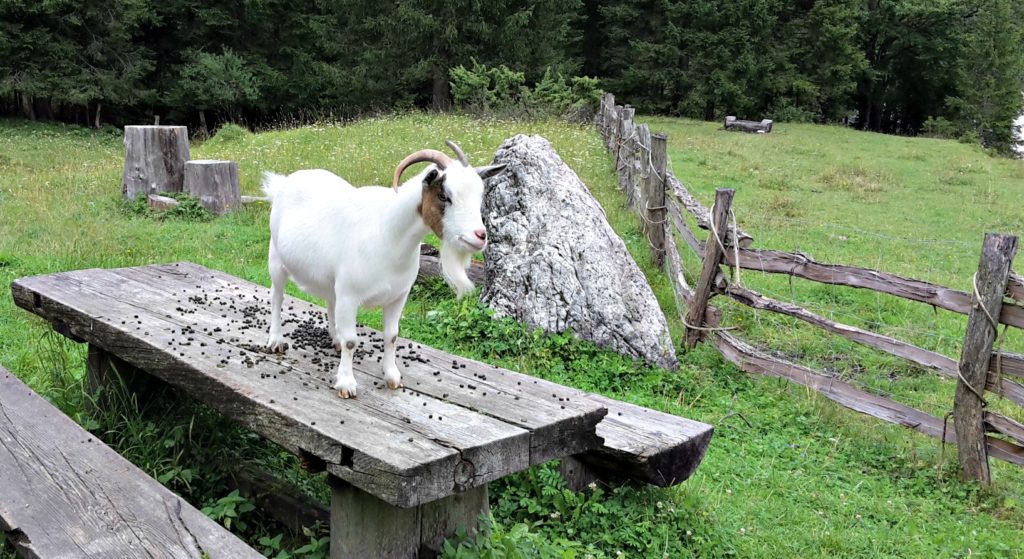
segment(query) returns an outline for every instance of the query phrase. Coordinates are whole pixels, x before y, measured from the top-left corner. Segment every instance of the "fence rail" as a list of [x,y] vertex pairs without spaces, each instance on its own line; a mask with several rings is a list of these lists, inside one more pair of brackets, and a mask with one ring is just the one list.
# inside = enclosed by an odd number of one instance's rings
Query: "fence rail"
[[[690,347],[702,339],[711,342],[725,358],[744,371],[789,379],[855,411],[963,446],[960,451],[961,466],[969,476],[987,482],[987,458],[982,468],[969,458],[967,448],[981,448],[984,454],[1024,466],[1024,424],[984,409],[983,391],[988,390],[1024,407],[1024,385],[1004,377],[1024,378],[1024,355],[992,350],[998,324],[1024,329],[1024,279],[1009,271],[985,275],[992,262],[987,247],[974,280],[975,294],[868,268],[816,262],[807,254],[752,248],[753,237],[738,227],[734,215],[730,216],[732,190],[719,190],[711,210],[695,199],[667,166],[667,137],[634,122],[634,109],[615,104],[614,95],[605,94],[597,118],[597,125],[614,159],[620,185],[629,206],[639,215],[656,264],[664,267],[671,280],[679,314],[687,328],[686,343]],[[778,358],[758,349],[729,332],[718,309],[708,303],[716,295],[725,296],[754,309],[789,316],[859,344],[893,355],[957,381],[958,395],[954,403],[954,421],[940,418],[880,395],[873,394],[827,374]],[[965,348],[960,361],[897,339],[825,318],[798,305],[773,299],[738,284],[731,284],[721,269],[722,265],[801,278],[813,282],[872,290],[969,316]],[[677,234],[703,263],[695,287],[688,284],[675,238]],[[1003,239],[1007,269],[1012,260],[1016,239],[1008,236],[990,236]],[[981,298],[978,288],[984,283],[1005,297]],[[687,222],[688,213],[700,229],[708,231],[707,241],[701,241]],[[982,320],[981,301],[993,308],[991,320]],[[964,375],[977,375],[977,389]],[[963,433],[958,436],[954,423],[959,424]]]

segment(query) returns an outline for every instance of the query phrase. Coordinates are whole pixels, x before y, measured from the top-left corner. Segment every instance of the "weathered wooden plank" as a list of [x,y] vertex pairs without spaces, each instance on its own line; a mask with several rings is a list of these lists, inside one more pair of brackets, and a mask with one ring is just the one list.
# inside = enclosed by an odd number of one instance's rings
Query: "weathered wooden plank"
[[0,478],[3,489],[0,493],[0,528],[22,556],[46,558],[59,557],[257,557],[261,555],[144,473],[76,424],[18,380],[12,373],[0,368]]
[[954,402],[954,419],[958,436],[958,454],[963,477],[987,484],[991,483],[985,440],[984,413],[985,402],[983,396],[993,344],[997,334],[998,326],[991,317],[998,316],[1003,303],[1010,268],[1016,249],[1017,237],[1008,235],[985,234],[975,287],[978,298],[970,313],[959,365],[959,377]]
[[[945,425],[942,419],[883,397],[860,390],[845,382],[819,373],[806,367],[769,356],[729,333],[719,331],[713,336],[714,343],[726,360],[747,372],[785,378],[800,385],[813,389],[824,396],[849,409],[892,423],[910,428],[921,433],[941,440],[945,431],[945,443],[956,443],[956,431],[952,422]],[[1024,465],[1024,448],[1002,440],[987,437],[987,445],[991,456],[1017,464]]]
[[[712,283],[720,271],[719,263],[723,254],[722,245],[716,242],[712,242],[706,248],[699,278],[694,290],[694,295],[686,314],[686,327],[685,344],[691,350],[702,337],[703,320],[709,299],[712,293]],[[735,189],[717,189],[713,218],[716,230],[720,239],[724,237],[727,220]]]
[[1024,278],[1016,274],[1011,272],[1009,278],[1007,290],[1007,295],[1019,304],[1024,304]]
[[[754,291],[731,284],[721,292],[746,305],[756,309],[775,312],[799,319],[850,340],[872,348],[881,350],[919,365],[930,368],[950,378],[957,378],[958,365],[956,361],[944,355],[917,347],[893,338],[832,321],[792,304],[765,297]],[[1024,386],[996,375],[995,357],[989,368],[994,372],[987,377],[987,389],[997,393],[1018,404],[1024,406]],[[1018,374],[1018,367],[1023,364],[1017,357],[1004,355],[1003,374]]]
[[677,231],[687,244],[699,258],[703,258],[703,246],[686,223],[681,210],[676,201],[668,198],[667,203],[668,212]]
[[956,361],[944,355],[923,349],[908,343],[886,336],[844,324],[838,323],[813,313],[796,305],[766,297],[753,290],[735,285],[730,285],[720,291],[733,299],[752,308],[774,312],[798,319],[855,342],[890,354],[931,369],[956,373]]
[[[599,446],[601,441],[594,433],[595,427],[608,410],[586,399],[582,391],[447,353],[400,338],[396,355],[402,371],[405,390],[451,403],[529,431],[529,462],[535,464]],[[154,266],[112,271],[121,275],[141,276],[145,283],[165,282],[173,292],[176,280],[188,292],[198,278],[232,288],[235,296],[258,307],[248,311],[257,316],[269,316],[268,290],[261,286],[241,281],[226,274],[187,263],[173,266]],[[359,327],[361,341],[354,363],[355,369],[379,380],[381,373],[377,361],[368,361],[373,352],[382,353],[383,336],[375,330]],[[313,359],[335,358],[330,349],[313,350],[296,347],[294,352],[278,357],[298,369],[316,369]],[[297,300],[291,300],[288,313],[316,318],[321,328],[327,327],[322,308]],[[251,337],[254,332],[251,328],[246,333],[249,344],[260,344],[264,332],[259,330],[255,339]],[[234,316],[229,307],[226,313],[228,320],[243,320],[243,315]],[[333,378],[333,366],[325,371],[325,381]],[[183,296],[177,303],[188,304]]]
[[1024,355],[997,351],[993,353],[989,363],[989,370],[993,373],[1000,373],[1017,377],[1024,378]]
[[[384,498],[410,506],[426,497],[400,502],[403,494],[445,495],[458,487],[456,473],[465,478],[465,486],[473,486],[561,454],[586,450],[600,444],[593,430],[607,410],[583,398],[581,392],[519,375],[529,381],[516,384],[514,373],[442,354],[430,354],[403,341],[399,356],[410,401],[391,400],[397,393],[381,389],[361,392],[355,410],[345,409],[363,418],[346,418],[346,425],[356,425],[345,432],[366,431],[366,440],[356,440],[365,448],[343,438],[322,437],[300,425],[283,427],[276,424],[264,435],[295,451],[304,450],[325,460],[329,471]],[[152,316],[140,314],[140,319],[155,330],[189,329],[190,340],[184,348],[172,344],[172,358],[184,352],[190,361],[197,360],[195,344],[204,343],[218,350],[205,362],[186,364],[191,367],[247,368],[251,375],[281,378],[257,379],[257,383],[286,384],[285,396],[292,390],[316,394],[320,414],[338,406],[329,387],[336,363],[333,351],[325,347],[295,347],[286,354],[272,356],[250,351],[265,342],[268,289],[193,265],[184,264],[108,271],[90,271],[89,285],[105,294],[122,293],[116,297],[135,301],[135,306],[117,312],[135,314],[138,310],[167,309]],[[368,454],[373,446],[388,447],[387,441],[375,436],[381,424],[396,430],[391,436],[402,440],[409,431],[417,443],[435,445],[434,453],[410,448],[404,464],[411,472],[390,468],[391,483],[377,481],[377,470],[388,470],[380,460],[393,458]],[[382,346],[381,334],[366,330],[355,365],[358,380],[365,388],[380,380],[379,365],[372,359]],[[300,329],[304,337],[325,318],[321,308],[288,298],[286,318],[298,318],[306,324],[285,326],[287,336]],[[498,440],[478,439],[482,421],[514,429],[497,449]],[[449,473],[427,476],[417,469],[419,462],[433,460]],[[278,400],[271,407],[286,415],[296,413]],[[31,309],[34,295],[27,291],[19,304]],[[168,372],[190,380],[196,372],[177,373],[167,366]],[[97,309],[83,315],[101,318],[107,316]],[[299,373],[295,375],[272,375],[280,370]],[[316,421],[317,413],[310,412],[305,420]],[[233,351],[224,364],[223,350]],[[76,285],[63,274],[62,283]],[[206,388],[197,397],[201,400],[211,389]],[[418,488],[407,479],[414,474]],[[92,328],[82,324],[71,330]],[[464,433],[455,427],[469,425]],[[390,411],[382,419],[380,409]],[[345,456],[350,465],[340,464]]]
[[984,412],[984,420],[989,431],[999,433],[1012,439],[1016,444],[1024,446],[1024,425],[1010,418],[988,411]]
[[[818,263],[806,254],[795,254],[771,250],[739,249],[739,263],[741,268],[770,273],[786,274],[829,285],[841,285],[867,289],[931,305],[962,314],[969,314],[971,307],[971,298],[968,293],[918,280],[910,279],[893,274],[870,269],[844,265]],[[1013,305],[1004,305],[998,321],[1016,327],[1024,328],[1024,307]],[[730,267],[736,265],[734,252],[730,250],[723,255],[723,262]]]
[[627,480],[644,482],[663,487],[679,484],[689,478],[702,461],[713,434],[713,426],[681,417],[592,394],[589,398],[606,406],[610,413],[598,426],[598,433],[605,441],[602,447],[574,457],[604,480]]
[[[463,486],[475,486],[527,467],[529,437],[526,431],[440,400],[411,395],[408,391],[366,390],[356,402],[342,403],[329,388],[329,372],[316,377],[317,368],[303,369],[281,359],[249,351],[239,337],[231,337],[222,329],[232,320],[238,328],[245,322],[198,312],[196,305],[170,314],[176,301],[153,291],[153,287],[101,270],[84,271],[20,280],[11,287],[17,303],[32,305],[38,293],[41,305],[33,311],[47,318],[62,315],[75,333],[177,387],[251,429],[297,453],[305,451],[324,460],[331,471],[397,505],[410,506],[442,497]],[[375,378],[357,370],[357,378],[368,388]],[[227,291],[221,293],[241,314],[241,299],[227,299]],[[433,418],[448,417],[447,423]]]
[[[672,195],[695,219],[698,225],[702,229],[710,231],[712,219],[709,210],[693,197],[673,173],[670,169],[667,173],[667,182],[668,190]],[[747,249],[753,242],[753,238],[741,229],[734,230],[731,222],[728,227],[725,244],[733,247],[734,239],[738,239],[738,247]],[[702,250],[697,252],[702,254]]]

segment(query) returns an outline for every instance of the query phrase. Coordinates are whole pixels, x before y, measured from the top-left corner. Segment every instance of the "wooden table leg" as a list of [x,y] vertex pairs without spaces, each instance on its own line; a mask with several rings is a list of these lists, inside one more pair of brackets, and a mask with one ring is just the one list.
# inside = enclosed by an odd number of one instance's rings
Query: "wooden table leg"
[[472,533],[476,531],[480,514],[488,511],[486,485],[419,506],[405,509],[394,506],[341,480],[332,477],[331,528],[331,559],[375,557],[392,559],[433,558],[439,554],[444,539],[453,535],[458,527],[464,527]]
[[86,390],[99,410],[110,410],[112,405],[118,403],[115,395],[122,391],[126,395],[134,395],[140,408],[160,387],[166,387],[165,383],[97,346],[90,343],[88,347],[86,374]]

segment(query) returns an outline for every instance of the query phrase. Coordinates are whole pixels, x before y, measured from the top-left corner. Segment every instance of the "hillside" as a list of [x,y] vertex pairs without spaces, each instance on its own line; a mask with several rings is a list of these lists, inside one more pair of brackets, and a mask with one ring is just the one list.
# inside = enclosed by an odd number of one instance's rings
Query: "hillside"
[[[702,347],[683,356],[680,373],[648,369],[562,336],[545,338],[490,318],[471,301],[455,302],[446,287],[431,283],[415,290],[402,324],[403,335],[458,353],[714,424],[717,430],[705,462],[691,480],[673,490],[621,489],[580,497],[562,491],[550,465],[492,485],[492,507],[497,526],[492,540],[549,556],[564,548],[578,557],[758,557],[940,557],[955,556],[1016,557],[1024,547],[1024,470],[993,461],[994,487],[984,490],[956,480],[955,452],[919,435],[860,416],[785,382],[751,377],[725,364],[713,349]],[[117,420],[85,414],[80,388],[84,352],[12,304],[8,285],[16,277],[77,268],[125,266],[189,259],[266,285],[267,208],[258,204],[220,220],[158,219],[136,213],[118,200],[122,152],[120,133],[0,120],[0,361],[114,446],[200,506],[227,495],[217,462],[257,461],[303,484],[317,498],[319,484],[277,453],[192,407],[177,406],[152,420],[136,412]],[[813,125],[779,125],[771,136],[726,134],[715,123],[649,118],[652,130],[668,132],[673,170],[706,203],[716,185],[736,187],[736,215],[758,247],[805,251],[819,260],[872,267],[965,289],[975,266],[983,230],[1024,233],[1024,162],[991,158],[975,148],[950,141],[900,138]],[[257,194],[260,173],[322,166],[357,184],[385,184],[397,160],[415,149],[440,146],[445,138],[456,138],[474,162],[488,159],[503,139],[517,133],[544,134],[602,202],[612,222],[641,263],[647,251],[634,219],[622,206],[611,163],[595,130],[556,122],[526,123],[415,114],[362,121],[345,126],[323,125],[251,134],[233,126],[192,150],[192,157],[239,160],[244,194]],[[948,382],[788,322],[728,306],[725,319],[742,326],[742,335],[938,413],[948,407]],[[750,274],[743,282],[767,293],[955,355],[963,321],[871,294]],[[659,273],[645,267],[668,316],[675,316],[672,297]],[[254,542],[275,528],[254,520],[244,535]],[[379,327],[379,313],[367,312],[360,319]],[[1007,347],[1024,348],[1020,335],[1009,336]]]

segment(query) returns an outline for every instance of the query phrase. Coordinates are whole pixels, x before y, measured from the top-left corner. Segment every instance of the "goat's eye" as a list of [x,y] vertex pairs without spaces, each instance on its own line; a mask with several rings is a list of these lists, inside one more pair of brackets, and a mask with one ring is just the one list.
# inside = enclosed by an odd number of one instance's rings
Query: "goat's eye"
[[445,204],[449,204],[451,201],[447,193],[444,189],[443,189],[439,191],[438,196],[439,201]]

